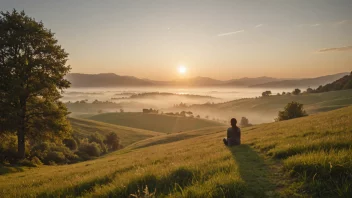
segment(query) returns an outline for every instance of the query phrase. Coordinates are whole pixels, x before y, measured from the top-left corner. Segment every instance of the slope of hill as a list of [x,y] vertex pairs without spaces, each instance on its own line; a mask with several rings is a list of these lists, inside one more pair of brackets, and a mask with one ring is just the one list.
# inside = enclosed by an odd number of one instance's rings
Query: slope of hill
[[88,161],[76,164],[59,166],[44,166],[17,173],[0,176],[0,194],[4,197],[127,197],[140,191],[139,197],[144,195],[143,190],[147,185],[149,194],[155,193],[157,197],[298,197],[348,197],[352,192],[352,185],[350,181],[352,174],[352,118],[352,107],[349,107],[302,118],[280,122],[260,125],[242,129],[242,145],[230,148],[224,146],[221,140],[225,133],[224,127],[203,129],[198,132],[196,131],[165,135],[163,140],[157,137],[134,144],[129,147],[93,161]]
[[237,86],[246,87],[252,85],[281,80],[276,78],[266,77],[248,78],[244,78],[228,80],[220,80],[214,79],[207,77],[200,77],[189,78],[167,81],[159,81],[147,79],[140,79],[135,77],[127,76],[121,76],[111,73],[93,74],[89,74],[71,73],[65,77],[72,83],[72,87],[110,87],[133,86],[189,86],[193,87],[216,86]]
[[73,118],[69,118],[69,120],[73,129],[73,133],[78,136],[81,137],[88,137],[88,136],[97,132],[105,136],[107,134],[111,132],[113,132],[117,134],[120,139],[120,143],[124,146],[127,146],[135,142],[148,138],[156,136],[163,134],[164,133],[161,133],[150,131],[133,128],[115,125],[96,121],[83,119]]
[[344,76],[350,74],[346,72],[342,73],[341,73],[330,75],[313,78],[296,79],[288,80],[277,81],[273,82],[269,82],[261,84],[252,85],[251,87],[262,88],[306,88],[310,87],[314,88],[331,82],[336,80]]
[[320,92],[335,91],[339,90],[352,89],[352,71],[350,74],[343,77],[331,83],[327,84],[323,86],[318,87],[314,92]]
[[285,105],[290,102],[295,101],[302,103],[309,114],[320,112],[327,111],[352,105],[352,90],[344,90],[342,91],[336,91],[320,93],[315,93],[295,95],[285,95],[243,99],[236,100],[223,103],[213,104],[194,105],[184,110],[190,110],[195,113],[203,115],[208,115],[212,117],[228,118],[229,117],[240,117],[245,116],[253,123],[272,122],[277,115],[278,111],[282,110]]
[[267,83],[271,82],[275,82],[283,80],[283,79],[269,77],[263,76],[264,77],[250,78],[243,78],[230,80],[222,83],[222,85],[227,86],[244,86],[246,87],[254,85]]
[[112,73],[92,74],[70,73],[65,77],[72,83],[71,87],[112,87],[135,86],[180,86],[182,87],[187,86],[194,87],[217,86],[222,86],[229,87],[227,86],[244,87],[257,87],[268,88],[266,87],[275,88],[300,88],[317,87],[324,84],[334,81],[344,76],[350,74],[346,72],[342,73],[313,78],[299,79],[284,79],[268,77],[265,76],[253,78],[245,78],[226,80],[220,80],[214,79],[207,77],[198,77],[181,79],[177,80],[167,81],[159,81],[147,79],[140,79],[135,77],[129,76],[120,76]]
[[71,73],[66,76],[66,77],[71,83],[73,88],[74,87],[105,87],[126,86],[148,86],[153,85],[151,82],[134,77],[130,76],[120,76],[112,73],[92,74]]
[[171,116],[167,115],[155,114],[137,113],[133,113],[127,112],[129,113],[107,113],[95,115],[89,118],[90,119],[102,122],[124,126],[142,129],[160,132],[167,133],[171,133],[192,130],[198,129],[206,127],[217,126],[222,126],[223,124],[216,122],[208,120],[185,117]]

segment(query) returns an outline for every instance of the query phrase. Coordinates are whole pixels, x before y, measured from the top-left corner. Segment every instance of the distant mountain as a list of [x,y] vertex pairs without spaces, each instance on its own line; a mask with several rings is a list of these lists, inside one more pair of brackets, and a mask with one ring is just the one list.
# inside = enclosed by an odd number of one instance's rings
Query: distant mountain
[[323,86],[319,86],[314,92],[322,92],[335,91],[348,89],[352,89],[352,72],[348,75],[346,75],[339,79],[331,83],[327,84]]
[[264,77],[250,78],[243,78],[230,80],[223,83],[223,85],[230,86],[249,86],[266,83],[272,82],[276,82],[284,79],[273,78],[271,77],[262,76]]
[[71,73],[66,76],[66,77],[71,83],[73,88],[74,87],[106,87],[127,86],[149,86],[153,85],[153,83],[149,81],[136,78],[137,77],[127,76],[120,76],[112,73],[90,74]]
[[282,79],[263,76],[254,78],[244,78],[228,80],[225,81],[213,79],[208,77],[200,77],[180,79],[176,80],[164,81],[156,81],[148,79],[141,79],[131,76],[122,76],[111,73],[92,74],[70,73],[65,77],[72,83],[71,87],[111,87],[144,86],[180,86],[199,87],[214,86],[221,87],[219,86],[228,87],[258,87],[277,88],[290,87],[294,88],[307,87],[317,87],[329,83],[349,74],[350,73],[343,73],[326,76],[319,77],[315,78],[297,79]]
[[350,74],[347,72],[343,72],[345,73],[341,73],[330,75],[313,78],[294,79],[288,80],[283,80],[270,82],[259,84],[253,85],[250,87],[265,88],[298,88],[317,87],[321,85],[325,85],[326,84],[334,81],[344,76]]

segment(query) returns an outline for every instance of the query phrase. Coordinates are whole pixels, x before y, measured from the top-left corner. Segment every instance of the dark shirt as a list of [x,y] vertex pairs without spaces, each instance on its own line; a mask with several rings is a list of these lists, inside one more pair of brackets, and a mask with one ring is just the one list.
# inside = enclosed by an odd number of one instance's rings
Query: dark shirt
[[229,129],[228,127],[227,134],[227,138],[229,146],[234,145],[240,145],[241,143],[241,132],[239,127],[233,128],[234,127],[230,127]]

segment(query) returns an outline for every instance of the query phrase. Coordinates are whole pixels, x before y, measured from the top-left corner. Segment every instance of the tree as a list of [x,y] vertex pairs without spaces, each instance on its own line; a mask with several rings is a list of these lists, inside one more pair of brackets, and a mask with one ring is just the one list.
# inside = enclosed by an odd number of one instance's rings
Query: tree
[[298,103],[293,101],[294,102],[289,103],[285,106],[284,111],[279,111],[278,116],[278,118],[276,118],[276,121],[279,121],[292,119],[300,117],[307,116],[307,114],[303,107],[303,104]]
[[52,32],[44,27],[43,22],[38,22],[26,15],[23,10],[21,13],[14,10],[11,12],[0,12],[0,66],[1,70],[0,75],[0,133],[7,132],[17,133],[18,143],[18,157],[22,159],[25,157],[25,142],[27,137],[33,140],[40,139],[60,140],[69,135],[70,130],[70,126],[66,119],[68,113],[66,108],[63,103],[59,101],[63,89],[68,88],[70,84],[64,77],[69,71],[70,67],[66,65],[68,55],[63,48],[59,45]]
[[249,123],[249,121],[246,117],[242,117],[240,123],[241,126],[244,127],[251,125]]
[[308,93],[312,93],[314,90],[313,89],[309,87],[310,88],[307,88],[306,92]]
[[301,90],[297,88],[291,93],[294,95],[299,95],[301,92]]
[[269,96],[273,93],[270,91],[266,91],[262,93],[263,98],[264,97]]
[[113,151],[118,149],[120,146],[120,142],[118,137],[116,133],[112,132],[110,132],[110,133],[106,135],[106,139],[105,142],[107,145],[109,149],[109,150],[113,150]]

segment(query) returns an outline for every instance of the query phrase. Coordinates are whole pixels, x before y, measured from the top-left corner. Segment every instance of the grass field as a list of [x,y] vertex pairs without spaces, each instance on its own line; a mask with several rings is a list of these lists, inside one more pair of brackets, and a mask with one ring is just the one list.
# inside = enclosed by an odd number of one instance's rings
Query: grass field
[[298,119],[274,123],[258,125],[243,129],[242,140],[243,145],[230,148],[223,146],[222,141],[226,127],[222,126],[152,137],[132,144],[124,149],[107,155],[99,159],[70,165],[56,166],[44,166],[27,170],[23,172],[8,174],[0,176],[0,196],[5,197],[127,197],[131,194],[143,194],[143,190],[147,185],[149,193],[155,193],[156,197],[338,197],[348,197],[352,192],[351,180],[352,176],[352,107],[348,107],[329,112],[322,113]]
[[88,137],[88,136],[97,132],[105,136],[107,134],[111,132],[113,132],[117,134],[120,139],[120,143],[124,146],[127,146],[135,142],[148,138],[160,135],[163,135],[163,133],[156,132],[145,130],[127,127],[95,121],[94,120],[90,120],[75,118],[69,118],[69,120],[73,129],[73,133],[78,136],[81,137]]
[[107,113],[95,115],[88,118],[90,119],[102,122],[124,126],[142,129],[166,133],[170,133],[186,131],[198,129],[206,127],[217,126],[223,126],[223,124],[209,120],[186,117],[171,116],[167,115],[156,114],[136,113],[129,112],[125,113]]
[[336,109],[352,105],[352,90],[344,90],[342,91],[334,91],[322,93],[291,95],[275,96],[255,98],[242,99],[216,104],[194,105],[190,110],[196,113],[202,113],[213,117],[214,116],[223,117],[223,115],[238,117],[246,116],[252,123],[272,122],[277,115],[278,111],[282,110],[287,103],[294,101],[304,104],[304,107],[309,115],[320,112],[330,111]]

